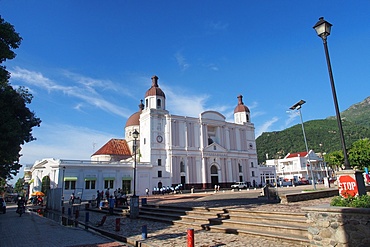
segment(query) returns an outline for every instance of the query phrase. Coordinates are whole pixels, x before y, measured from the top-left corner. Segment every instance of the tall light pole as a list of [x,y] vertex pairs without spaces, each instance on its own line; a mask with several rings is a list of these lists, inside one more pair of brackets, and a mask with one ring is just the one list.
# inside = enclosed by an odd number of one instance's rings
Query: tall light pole
[[318,22],[313,27],[316,31],[318,35],[322,38],[323,43],[326,57],[327,64],[332,91],[334,103],[336,114],[337,122],[339,130],[341,142],[344,158],[344,165],[345,169],[352,169],[349,162],[347,152],[344,136],[340,113],[339,109],[338,104],[335,86],[334,81],[329,54],[327,42],[327,36],[329,36],[331,31],[331,26],[333,25],[328,22],[322,17],[320,17]]
[[133,192],[133,196],[136,196],[136,175],[137,163],[136,159],[137,151],[137,141],[139,133],[136,129],[135,129],[133,133],[132,132],[134,140],[133,144],[134,158],[134,176],[133,185],[134,187]]
[[301,110],[302,105],[307,102],[303,100],[301,100],[295,104],[291,107],[289,108],[292,110],[298,110],[300,117],[303,134],[305,145],[306,150],[308,159],[308,163],[310,168],[310,173],[312,178],[312,182],[313,184],[314,190],[316,190],[316,186],[315,179],[313,175],[313,168],[310,159],[309,151],[307,142],[305,133],[303,120]]
[[133,185],[134,187],[133,192],[133,196],[131,196],[130,201],[130,218],[135,219],[138,217],[139,213],[139,198],[136,194],[136,176],[137,164],[136,160],[137,150],[137,141],[139,134],[139,132],[135,129],[133,133],[132,133],[134,140],[133,144],[134,158],[134,170]]
[[[327,42],[327,38],[330,34],[332,25],[328,22],[322,17],[320,17],[318,22],[313,27],[319,37],[321,37],[323,42],[326,58],[329,75],[333,97],[340,137],[343,152],[344,160],[344,170],[340,172],[338,181],[339,193],[342,197],[346,198],[350,195],[354,196],[359,195],[366,195],[366,190],[362,173],[362,171],[352,169],[349,162],[343,131],[341,119],[336,93],[334,81],[331,66]],[[350,187],[344,186],[349,183],[354,185]]]
[[64,165],[63,167],[62,179],[61,183],[62,183],[61,191],[62,189],[61,194],[61,205],[63,208],[64,200],[64,183],[65,171],[66,167]]

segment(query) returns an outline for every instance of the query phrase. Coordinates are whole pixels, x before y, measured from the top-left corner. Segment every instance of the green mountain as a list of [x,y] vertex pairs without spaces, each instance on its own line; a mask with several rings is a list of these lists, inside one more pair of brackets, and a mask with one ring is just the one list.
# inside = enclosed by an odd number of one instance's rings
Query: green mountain
[[[256,139],[258,162],[262,163],[267,159],[273,159],[279,157],[283,157],[288,153],[305,151],[306,149],[301,124],[298,124],[282,131],[265,132]],[[308,149],[313,150],[317,153],[329,153],[333,151],[342,150],[341,145],[337,122],[335,117],[328,117],[327,119],[315,120],[304,122],[304,127],[307,141]],[[363,101],[350,107],[341,113],[343,129],[347,150],[351,147],[352,143],[363,138],[370,138],[370,96]]]
[[[341,118],[348,121],[370,128],[370,97],[367,97],[366,99],[359,103],[355,104],[351,106],[346,110],[341,113]],[[327,119],[335,119],[335,117],[330,117]]]

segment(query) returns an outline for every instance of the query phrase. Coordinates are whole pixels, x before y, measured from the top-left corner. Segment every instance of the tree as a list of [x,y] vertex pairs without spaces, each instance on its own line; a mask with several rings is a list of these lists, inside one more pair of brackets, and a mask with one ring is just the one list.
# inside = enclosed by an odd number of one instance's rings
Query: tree
[[[15,58],[16,54],[12,51],[12,49],[16,49],[20,46],[22,38],[20,37],[18,33],[16,33],[14,28],[10,23],[3,21],[5,20],[0,17],[0,64],[1,64],[7,60],[7,59],[11,59]],[[2,84],[8,84],[8,81],[10,77],[9,73],[3,65],[0,65],[0,82]]]
[[24,180],[23,178],[19,178],[16,183],[14,188],[14,192],[18,193],[19,194],[24,194]]
[[[0,178],[9,179],[14,175],[16,175],[21,167],[19,163],[21,145],[36,139],[32,135],[32,127],[40,127],[41,120],[35,116],[35,113],[30,110],[26,105],[31,103],[32,96],[25,87],[21,87],[14,89],[9,83],[10,73],[7,71],[5,66],[0,65],[0,150]],[[11,50],[18,48],[22,39],[11,24],[7,23],[0,17],[0,64],[4,63],[8,59],[12,59],[17,55]]]
[[351,148],[348,153],[350,165],[357,168],[358,169],[362,170],[366,167],[370,167],[370,142],[369,138],[365,138],[357,141],[353,143]]
[[324,154],[324,159],[327,164],[335,171],[342,167],[344,163],[344,156],[342,151],[334,151],[325,155]]

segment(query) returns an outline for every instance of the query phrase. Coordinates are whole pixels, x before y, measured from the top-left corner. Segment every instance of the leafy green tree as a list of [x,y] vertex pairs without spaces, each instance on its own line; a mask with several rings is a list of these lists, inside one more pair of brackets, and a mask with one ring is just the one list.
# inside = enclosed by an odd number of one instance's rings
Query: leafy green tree
[[24,180],[23,178],[19,178],[16,183],[14,188],[14,192],[18,193],[19,194],[23,194],[24,192]]
[[324,154],[324,159],[327,164],[335,171],[336,171],[343,166],[344,162],[344,156],[342,151],[334,151],[325,155]]
[[[12,49],[16,49],[20,46],[22,38],[20,37],[18,33],[16,33],[14,28],[10,23],[3,21],[5,20],[0,17],[0,65],[8,59],[12,59],[15,58],[16,54],[12,51]],[[8,81],[10,77],[10,75],[5,66],[1,65],[0,66],[0,83],[3,84],[8,84]]]
[[0,196],[2,196],[4,194],[6,185],[6,180],[2,178],[0,178]]
[[348,155],[349,161],[351,166],[362,170],[366,167],[370,167],[370,142],[369,138],[365,138],[357,141],[353,143],[351,148],[349,151]]
[[8,59],[12,59],[17,55],[11,50],[18,48],[22,39],[15,31],[14,27],[3,19],[0,16],[0,117],[0,178],[9,179],[14,175],[16,175],[21,167],[19,163],[21,145],[36,139],[32,135],[32,127],[40,127],[41,120],[35,116],[35,113],[30,110],[26,105],[31,103],[32,96],[25,87],[21,87],[14,89],[9,83],[10,73],[7,71],[5,66],[1,65],[4,62]]

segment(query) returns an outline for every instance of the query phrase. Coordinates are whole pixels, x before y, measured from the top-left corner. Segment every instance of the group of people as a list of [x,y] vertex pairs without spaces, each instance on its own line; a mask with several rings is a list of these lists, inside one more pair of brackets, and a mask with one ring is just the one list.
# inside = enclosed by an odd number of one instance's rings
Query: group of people
[[32,196],[30,199],[30,200],[33,206],[34,205],[43,205],[43,198],[40,196]]
[[108,203],[109,208],[112,208],[117,207],[120,205],[128,205],[127,199],[127,195],[119,188],[113,191],[113,193],[111,193],[109,187],[108,189],[100,191],[98,190],[96,195],[97,207],[99,208],[103,207],[105,202]]
[[[178,193],[182,193],[182,184],[179,184],[174,187],[170,186],[164,186],[160,188],[154,187],[152,193],[154,195],[161,195],[173,193],[173,194]],[[148,193],[147,194],[148,196]]]

